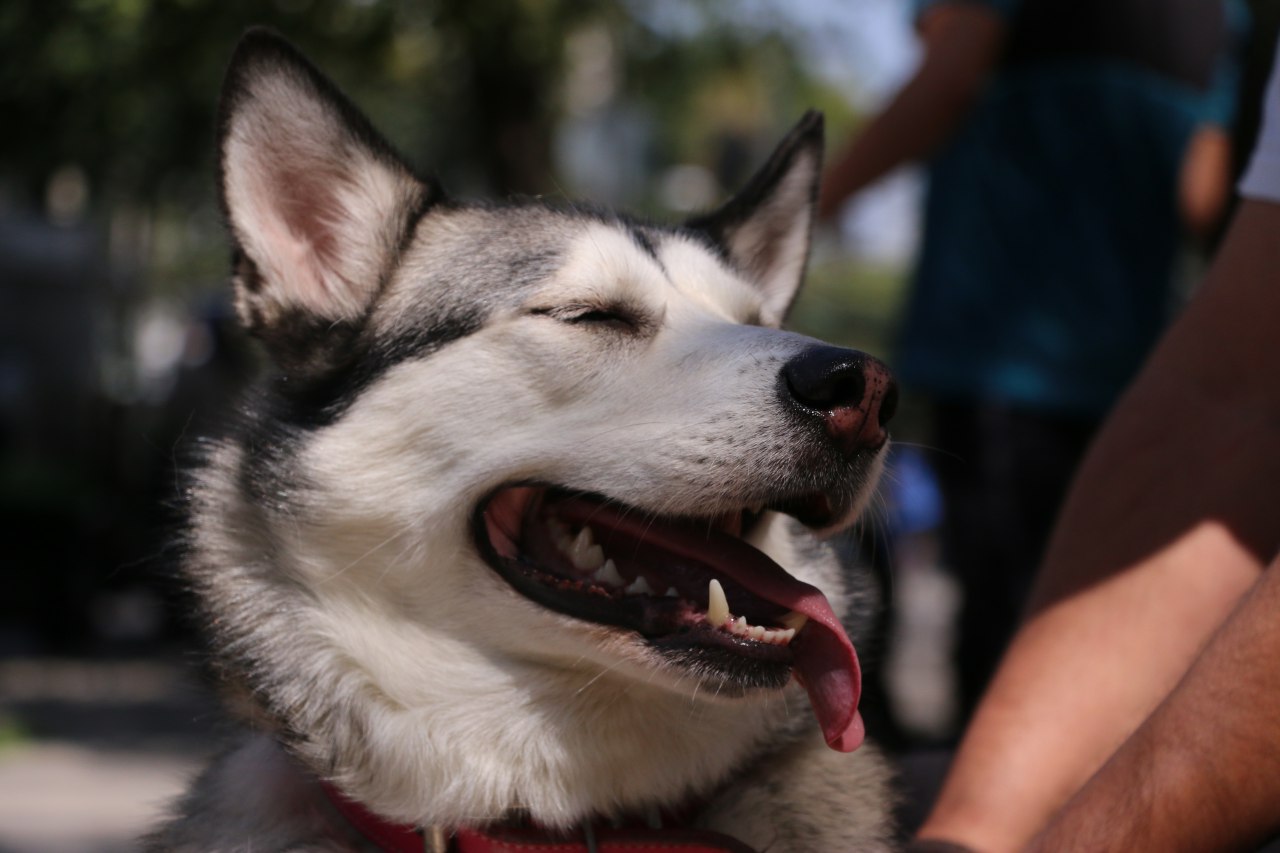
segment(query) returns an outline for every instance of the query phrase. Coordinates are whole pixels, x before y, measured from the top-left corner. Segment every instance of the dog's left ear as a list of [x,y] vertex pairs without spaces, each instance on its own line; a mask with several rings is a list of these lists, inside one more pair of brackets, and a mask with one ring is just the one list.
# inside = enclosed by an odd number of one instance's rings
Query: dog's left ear
[[762,322],[775,327],[783,323],[803,281],[821,175],[824,131],[822,113],[812,110],[806,113],[781,143],[764,166],[735,197],[713,213],[691,219],[686,226],[707,233],[725,252],[728,258],[763,294]]

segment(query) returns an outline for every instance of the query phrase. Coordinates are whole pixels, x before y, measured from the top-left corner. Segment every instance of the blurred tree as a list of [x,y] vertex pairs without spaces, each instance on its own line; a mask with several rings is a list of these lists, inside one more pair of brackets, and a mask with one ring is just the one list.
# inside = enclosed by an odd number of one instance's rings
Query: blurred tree
[[[6,127],[0,138],[0,178],[34,207],[43,206],[50,176],[69,163],[83,171],[97,203],[150,202],[194,193],[205,200],[212,164],[214,100],[231,47],[244,27],[261,22],[282,31],[346,88],[413,160],[462,179],[468,190],[542,193],[552,188],[551,136],[561,116],[566,36],[588,25],[602,26],[616,44],[622,83],[618,95],[644,103],[659,129],[663,156],[690,157],[720,123],[742,132],[787,122],[815,99],[839,108],[839,99],[811,83],[785,34],[729,26],[732,12],[708,0],[690,4],[701,22],[690,31],[665,30],[646,23],[647,3],[618,0],[429,0],[417,3],[362,0],[18,0],[0,5],[0,111]],[[725,105],[707,109],[708,91]]]

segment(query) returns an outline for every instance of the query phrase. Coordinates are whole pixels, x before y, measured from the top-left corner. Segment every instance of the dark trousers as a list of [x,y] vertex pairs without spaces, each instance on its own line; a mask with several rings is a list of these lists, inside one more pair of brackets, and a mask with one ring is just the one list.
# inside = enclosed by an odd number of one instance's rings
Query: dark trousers
[[968,721],[1018,623],[1062,499],[1099,421],[1044,413],[997,404],[948,401],[935,405],[936,444],[942,452],[934,457],[945,506],[942,534],[942,560],[959,581],[963,595],[955,656],[959,684],[961,723]]

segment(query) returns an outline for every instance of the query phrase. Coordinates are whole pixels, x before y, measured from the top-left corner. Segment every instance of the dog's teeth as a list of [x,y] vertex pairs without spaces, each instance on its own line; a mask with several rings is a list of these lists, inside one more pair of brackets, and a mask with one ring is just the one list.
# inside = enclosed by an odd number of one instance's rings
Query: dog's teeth
[[576,556],[574,560],[574,564],[578,569],[586,571],[593,571],[601,568],[605,560],[603,549],[598,545],[592,545]]
[[594,570],[600,568],[604,562],[603,548],[595,544],[592,532],[589,527],[583,527],[572,543],[569,553],[572,562],[579,570]]
[[800,631],[808,621],[808,617],[803,614],[794,611],[790,611],[778,619],[777,621],[785,627],[791,629],[796,632]]
[[740,616],[729,625],[730,632],[740,635],[745,635],[748,631],[750,626],[748,624],[744,616]]
[[665,597],[674,598],[680,598],[679,592],[673,585],[667,589],[665,593]]
[[644,575],[640,575],[624,590],[626,593],[633,594],[653,595],[654,591],[643,576]]
[[713,627],[721,627],[730,619],[730,613],[728,603],[722,586],[718,580],[713,578],[709,581],[707,619]]
[[756,625],[751,627],[747,633],[747,636],[751,639],[756,640],[760,640],[764,637],[765,629],[761,626]]
[[796,633],[796,629],[788,628],[778,632],[777,632],[779,644],[784,645],[788,644],[794,637]]
[[626,583],[625,578],[622,577],[618,571],[616,565],[612,559],[606,559],[602,567],[595,572],[593,579],[608,586],[615,587],[623,587]]

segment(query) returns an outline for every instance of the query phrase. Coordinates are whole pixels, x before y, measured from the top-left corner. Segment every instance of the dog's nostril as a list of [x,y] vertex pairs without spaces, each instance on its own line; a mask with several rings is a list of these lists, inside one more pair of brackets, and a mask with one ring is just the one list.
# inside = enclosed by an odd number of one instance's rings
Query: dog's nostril
[[795,400],[810,409],[827,410],[837,406],[856,406],[867,391],[867,381],[863,374],[863,362],[856,352],[835,347],[812,347],[790,360],[783,369],[788,389]]
[[823,377],[797,377],[788,373],[788,385],[793,396],[797,401],[810,408],[821,410],[827,410],[840,405],[857,405],[862,399],[865,389],[865,381],[859,368]]
[[866,393],[866,380],[863,354],[833,347],[813,347],[789,361],[783,369],[789,391],[796,401],[811,409],[826,410],[841,406],[858,406]]

